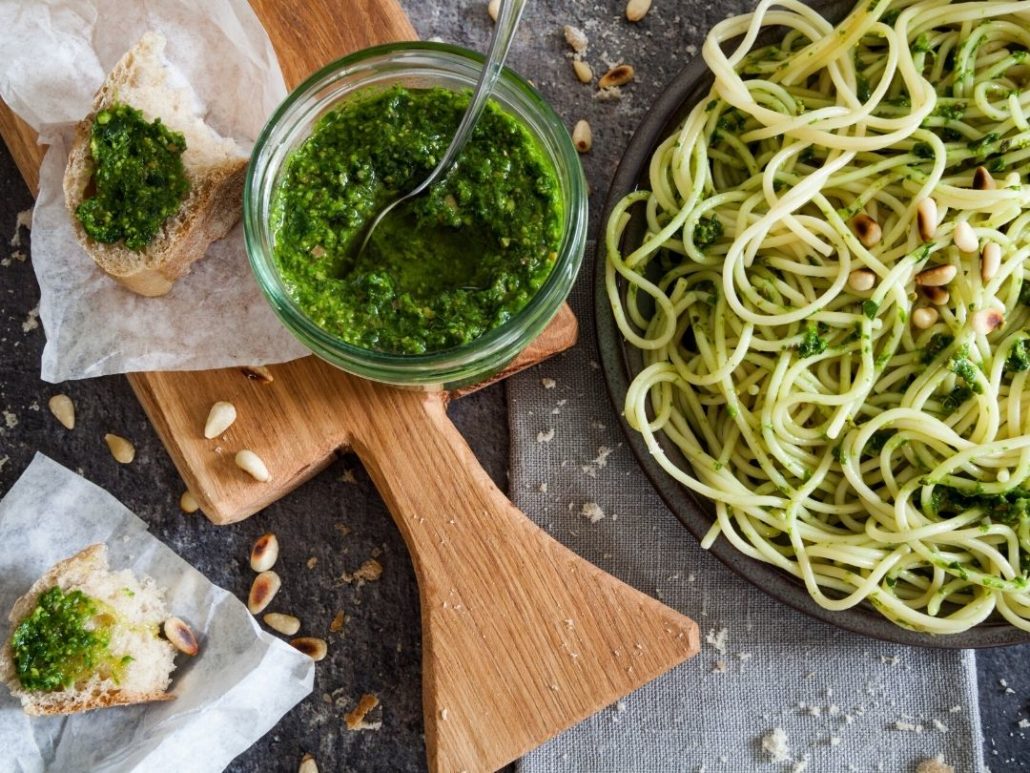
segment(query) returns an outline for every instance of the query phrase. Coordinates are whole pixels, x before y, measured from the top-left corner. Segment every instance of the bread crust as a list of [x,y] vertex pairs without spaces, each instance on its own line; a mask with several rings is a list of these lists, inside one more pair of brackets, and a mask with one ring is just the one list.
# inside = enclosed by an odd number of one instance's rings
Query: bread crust
[[[186,170],[190,189],[178,212],[168,217],[145,251],[137,253],[120,244],[103,244],[88,236],[75,213],[85,197],[96,167],[88,149],[92,125],[98,112],[118,102],[120,91],[138,88],[141,81],[161,80],[160,74],[155,75],[153,61],[161,56],[165,39],[153,33],[148,33],[115,66],[95,96],[91,112],[77,125],[63,180],[65,200],[78,241],[102,270],[129,290],[150,298],[168,293],[177,279],[188,273],[193,263],[203,257],[212,242],[225,237],[240,218],[247,159],[241,156],[232,156],[205,168]],[[157,117],[175,131],[176,126],[158,111]],[[173,88],[164,86],[170,95]]]

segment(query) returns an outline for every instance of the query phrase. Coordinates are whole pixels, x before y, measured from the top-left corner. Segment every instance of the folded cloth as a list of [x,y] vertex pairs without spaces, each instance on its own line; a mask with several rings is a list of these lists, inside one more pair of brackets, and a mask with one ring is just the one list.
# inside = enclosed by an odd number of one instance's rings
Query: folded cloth
[[593,273],[587,264],[571,300],[580,322],[581,339],[575,349],[507,382],[512,445],[512,498],[517,505],[563,543],[607,571],[698,621],[704,645],[699,656],[532,752],[518,764],[522,773],[563,770],[600,772],[801,770],[826,771],[914,771],[921,761],[939,756],[957,771],[984,771],[974,652],[906,648],[836,629],[788,608],[736,576],[705,551],[658,498],[624,441],[598,364],[594,338]]

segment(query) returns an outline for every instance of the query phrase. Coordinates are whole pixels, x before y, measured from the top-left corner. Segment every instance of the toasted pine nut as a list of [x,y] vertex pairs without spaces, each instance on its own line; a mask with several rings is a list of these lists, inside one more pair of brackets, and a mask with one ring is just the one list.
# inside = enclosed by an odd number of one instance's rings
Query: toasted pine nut
[[180,497],[179,504],[180,508],[184,513],[191,514],[196,512],[199,508],[199,504],[194,496],[189,490],[185,490]]
[[627,4],[625,14],[628,21],[635,22],[642,20],[649,10],[651,6],[651,0],[630,0]]
[[953,235],[953,241],[956,247],[961,251],[967,253],[977,252],[979,246],[979,242],[975,232],[966,220],[962,220],[956,224]]
[[1001,265],[1001,247],[995,242],[987,242],[983,248],[981,255],[981,278],[984,283],[988,282],[994,277]]
[[920,307],[913,311],[911,317],[912,323],[916,328],[923,329],[927,329],[937,322],[939,318],[939,313],[935,307]]
[[917,274],[915,278],[916,284],[922,286],[933,286],[937,287],[947,285],[954,279],[957,274],[957,267],[952,264],[941,264],[924,270]]
[[260,536],[253,544],[250,555],[250,566],[256,572],[263,572],[272,568],[276,562],[279,552],[279,544],[275,533],[267,533]]
[[489,0],[487,7],[487,11],[492,21],[496,22],[498,18],[499,11],[500,5],[500,0]]
[[635,76],[635,70],[631,65],[625,64],[621,64],[612,68],[601,77],[598,84],[601,89],[623,86],[633,80]]
[[275,381],[270,369],[265,366],[244,366],[241,371],[249,380],[253,380],[267,384]]
[[231,402],[219,401],[213,404],[211,408],[205,425],[204,434],[205,438],[209,439],[213,439],[221,435],[233,424],[237,417],[236,408]]
[[163,631],[167,639],[177,650],[191,656],[197,655],[199,651],[199,646],[194,633],[187,623],[176,617],[170,617],[163,623]]
[[291,636],[295,635],[299,630],[301,625],[300,620],[296,617],[291,615],[279,613],[269,613],[264,615],[263,620],[272,629],[284,635]]
[[48,405],[51,412],[64,427],[69,430],[73,430],[75,426],[75,408],[71,398],[64,394],[57,394],[50,398]]
[[105,442],[115,460],[122,464],[129,464],[135,459],[135,449],[132,443],[123,437],[109,433],[104,436]]
[[305,754],[302,759],[298,768],[298,773],[320,773],[316,762],[312,755],[309,754]]
[[324,639],[313,637],[301,637],[290,641],[291,646],[305,654],[315,661],[320,661],[326,657],[327,653],[327,645]]
[[271,602],[281,587],[281,579],[275,571],[264,571],[257,575],[252,584],[248,599],[248,610],[255,615],[263,611]]
[[875,285],[876,281],[876,276],[873,272],[866,269],[858,269],[851,272],[848,280],[848,284],[851,289],[857,292],[865,292],[872,289]]
[[974,188],[978,190],[991,190],[996,189],[997,185],[994,179],[988,170],[982,166],[978,166],[974,172],[973,181]]
[[947,304],[950,299],[950,293],[946,288],[939,286],[920,286],[920,290],[925,298],[933,304],[939,306]]
[[1004,313],[999,309],[993,308],[979,310],[971,316],[971,325],[974,331],[981,335],[986,335],[992,332],[996,329],[1004,325],[1005,321]]
[[249,450],[245,449],[238,452],[235,457],[235,462],[238,467],[246,472],[259,482],[267,482],[271,477],[269,472],[264,462],[257,454]]
[[588,47],[588,40],[585,34],[580,28],[570,25],[565,25],[563,31],[566,42],[576,53],[581,53]]
[[865,247],[870,248],[875,246],[882,240],[882,230],[879,224],[867,214],[861,213],[856,215],[852,222],[859,240]]
[[932,198],[927,198],[920,201],[917,206],[917,218],[919,234],[923,242],[928,241],[934,237],[936,233],[938,221],[938,209],[936,201]]
[[575,125],[572,134],[573,142],[578,152],[583,153],[590,151],[592,144],[592,131],[589,123],[585,120],[579,120]]
[[576,76],[581,83],[590,83],[593,78],[593,72],[589,64],[584,61],[575,58],[572,62],[572,66]]

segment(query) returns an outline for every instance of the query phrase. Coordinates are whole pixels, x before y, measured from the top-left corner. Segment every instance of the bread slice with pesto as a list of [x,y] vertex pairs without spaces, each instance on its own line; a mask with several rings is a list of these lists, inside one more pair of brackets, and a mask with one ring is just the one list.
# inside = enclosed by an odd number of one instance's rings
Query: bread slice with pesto
[[[205,254],[210,243],[225,236],[240,218],[247,158],[234,140],[222,137],[203,120],[203,108],[185,77],[163,57],[166,41],[159,33],[148,32],[115,66],[95,96],[91,112],[78,125],[64,176],[65,198],[78,239],[99,267],[128,289],[145,296],[161,296]],[[162,199],[163,186],[169,185],[169,175],[152,173],[157,162],[149,160],[131,185],[144,185],[145,197],[104,192],[105,202],[102,213],[96,212],[101,186],[98,164],[91,143],[95,121],[126,105],[141,114],[144,121],[154,124],[159,120],[165,130],[184,140],[185,148],[171,153],[180,157],[182,166],[169,171],[172,176],[184,174],[188,190],[168,190],[161,209],[141,207],[139,201]],[[135,233],[119,238],[119,228],[111,226],[113,212],[115,221],[132,223],[135,216],[147,223],[141,231],[151,235],[141,244]],[[93,204],[86,204],[92,233],[87,232],[80,207],[93,198]],[[119,173],[116,168],[106,180],[115,179]]]
[[176,650],[159,632],[168,616],[162,592],[150,578],[137,579],[130,570],[110,571],[105,545],[94,545],[55,565],[16,602],[8,618],[13,628],[0,653],[0,676],[29,715],[67,714],[114,706],[173,699],[168,692]]

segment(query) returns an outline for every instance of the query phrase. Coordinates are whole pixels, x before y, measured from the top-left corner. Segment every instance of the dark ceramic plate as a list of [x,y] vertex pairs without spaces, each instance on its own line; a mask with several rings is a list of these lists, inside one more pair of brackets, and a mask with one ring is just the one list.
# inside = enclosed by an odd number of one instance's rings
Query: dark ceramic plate
[[[605,214],[598,225],[597,256],[595,268],[595,305],[598,342],[608,389],[629,444],[639,462],[664,502],[696,538],[701,539],[715,518],[712,502],[696,497],[667,474],[649,454],[640,434],[630,428],[621,413],[630,380],[643,368],[639,352],[626,344],[619,332],[610,309],[605,288],[604,231],[611,210],[627,194],[639,187],[648,188],[647,170],[651,158],[658,145],[674,131],[695,104],[707,95],[714,80],[700,56],[688,65],[664,91],[634,135],[615,174],[605,206]],[[804,613],[842,629],[899,644],[945,648],[975,648],[1012,645],[1030,642],[1030,636],[998,617],[964,633],[944,636],[915,632],[898,626],[883,617],[868,603],[838,613],[824,609],[813,600],[800,580],[770,565],[747,557],[735,549],[726,539],[718,539],[710,552],[737,574],[780,601]],[[833,22],[842,19],[853,5],[853,0],[826,0],[811,4]],[[686,470],[690,466],[679,450],[663,436],[659,440],[668,457]],[[643,229],[630,226],[622,243],[639,243]]]

